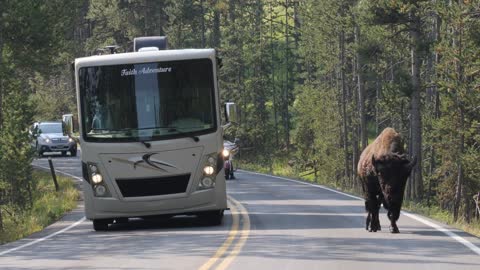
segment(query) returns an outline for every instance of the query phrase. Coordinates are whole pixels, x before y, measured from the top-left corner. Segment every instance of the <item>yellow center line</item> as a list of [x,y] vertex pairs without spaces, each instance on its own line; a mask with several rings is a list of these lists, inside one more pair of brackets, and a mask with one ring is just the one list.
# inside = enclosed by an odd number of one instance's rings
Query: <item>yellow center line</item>
[[216,270],[226,270],[229,266],[239,254],[246,242],[249,236],[250,230],[250,221],[248,211],[244,208],[242,204],[231,197],[229,197],[230,201],[237,206],[242,217],[242,227],[239,239],[225,259],[219,264]]
[[238,214],[239,212],[234,203],[230,203],[230,208],[232,215],[232,225],[229,233],[227,238],[222,245],[217,250],[215,254],[204,264],[198,269],[200,270],[207,270],[211,268],[223,255],[228,249],[237,235],[239,226],[239,216]]

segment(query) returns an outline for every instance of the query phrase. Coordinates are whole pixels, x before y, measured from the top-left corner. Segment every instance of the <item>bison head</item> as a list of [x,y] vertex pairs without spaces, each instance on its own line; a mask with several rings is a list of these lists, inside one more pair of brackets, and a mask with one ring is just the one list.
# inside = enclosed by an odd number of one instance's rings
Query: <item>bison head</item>
[[374,171],[378,178],[386,203],[391,206],[395,205],[396,207],[400,207],[402,203],[404,190],[405,188],[406,182],[412,170],[416,163],[416,157],[411,161],[408,160],[405,155],[390,154],[392,155],[383,156],[377,159],[372,155],[372,163]]

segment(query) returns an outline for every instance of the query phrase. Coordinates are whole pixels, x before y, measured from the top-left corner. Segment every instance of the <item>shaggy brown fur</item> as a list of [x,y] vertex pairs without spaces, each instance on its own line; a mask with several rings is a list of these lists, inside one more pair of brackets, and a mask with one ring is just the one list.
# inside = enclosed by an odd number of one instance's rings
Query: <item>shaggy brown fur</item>
[[404,191],[407,179],[416,160],[409,162],[404,152],[401,136],[393,128],[386,128],[372,143],[365,148],[360,157],[357,170],[363,189],[367,214],[366,225],[367,230],[375,232],[381,229],[380,223],[378,215],[381,202],[387,210],[391,225],[390,229],[393,234],[399,232],[396,222],[398,220],[403,199]]
[[373,173],[374,168],[372,165],[372,158],[374,154],[376,159],[387,156],[392,153],[404,154],[403,143],[401,137],[393,128],[385,128],[379,136],[370,144],[365,148],[360,157],[358,166],[357,170],[360,177],[369,175]]

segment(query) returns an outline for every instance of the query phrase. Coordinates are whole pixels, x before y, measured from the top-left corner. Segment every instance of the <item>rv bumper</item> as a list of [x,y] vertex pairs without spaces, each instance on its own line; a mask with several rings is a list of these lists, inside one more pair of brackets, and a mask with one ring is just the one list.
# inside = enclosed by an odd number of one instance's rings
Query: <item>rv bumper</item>
[[187,197],[165,199],[146,201],[123,201],[117,198],[112,197],[108,198],[95,197],[92,195],[93,200],[86,200],[86,206],[85,211],[87,219],[103,219],[125,217],[139,217],[163,215],[169,215],[192,214],[199,212],[214,210],[223,210],[227,209],[226,198],[225,196],[219,198],[215,195],[216,189],[198,191],[191,194]]

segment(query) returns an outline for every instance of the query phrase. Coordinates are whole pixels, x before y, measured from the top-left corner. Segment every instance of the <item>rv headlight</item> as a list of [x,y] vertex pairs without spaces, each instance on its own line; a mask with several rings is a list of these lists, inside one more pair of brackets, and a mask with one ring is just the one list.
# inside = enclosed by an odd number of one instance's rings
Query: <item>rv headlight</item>
[[106,188],[102,185],[99,185],[95,186],[95,192],[97,196],[104,196],[106,193]]
[[212,187],[214,183],[212,179],[207,177],[208,178],[203,178],[201,182],[203,187],[208,188]]
[[222,154],[224,157],[228,157],[230,155],[230,151],[228,149],[224,149],[222,152]]
[[213,167],[209,165],[205,166],[203,170],[205,174],[206,175],[211,176],[209,175],[213,175],[215,171],[214,167]]
[[103,180],[103,176],[102,178],[101,174],[95,173],[93,174],[92,175],[92,181],[94,184],[98,184],[102,182]]

